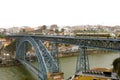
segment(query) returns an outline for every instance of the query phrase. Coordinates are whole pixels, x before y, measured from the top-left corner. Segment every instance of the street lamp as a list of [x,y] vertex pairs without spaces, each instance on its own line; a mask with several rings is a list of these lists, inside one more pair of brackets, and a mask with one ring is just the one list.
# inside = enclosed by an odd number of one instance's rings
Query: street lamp
[[9,56],[8,52],[7,54],[5,53],[3,54],[5,59],[8,59]]
[[7,52],[6,56],[8,60],[9,58],[9,54]]

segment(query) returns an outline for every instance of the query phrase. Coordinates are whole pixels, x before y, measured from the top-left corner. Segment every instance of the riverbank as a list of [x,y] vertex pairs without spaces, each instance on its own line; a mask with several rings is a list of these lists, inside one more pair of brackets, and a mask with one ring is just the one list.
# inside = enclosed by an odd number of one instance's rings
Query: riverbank
[[18,65],[20,66],[14,66],[4,67],[0,67],[0,80],[36,80],[32,77],[34,76],[32,75],[27,71],[23,65]]
[[[20,63],[14,59],[2,59],[1,64],[0,62],[0,67],[7,67],[12,66],[16,66],[20,65]],[[97,50],[89,49],[86,51],[88,55],[95,54],[99,54],[112,53],[112,51],[102,50]],[[74,51],[76,52],[60,52],[59,56],[60,58],[64,57],[68,57],[77,56],[78,55],[78,51]],[[27,60],[31,59],[32,60],[36,59],[36,56],[31,56],[31,58],[28,57],[28,58],[25,59]]]
[[0,67],[9,67],[14,66],[18,66],[22,63],[20,63],[14,59],[10,59],[12,60],[4,60],[0,63]]
[[[86,53],[89,55],[94,54],[101,54],[108,53],[112,53],[112,51],[104,50],[100,50],[88,49]],[[66,57],[77,56],[79,52],[77,51],[73,52],[60,52],[59,57]]]
[[[1,79],[1,75],[0,76],[0,80],[6,80],[10,79],[8,80],[35,80],[34,76],[22,65],[20,65],[22,64],[17,61],[13,59],[14,60],[6,60],[6,63],[0,64],[0,71],[4,72],[2,73],[3,75],[7,75],[7,77],[3,77],[6,78],[8,79],[6,79]],[[9,72],[11,76],[8,76],[8,75]],[[15,75],[18,74],[16,75],[18,75],[17,77],[13,75]],[[14,69],[13,70],[13,68],[14,68]],[[12,70],[9,70],[10,69]],[[10,73],[10,71],[11,71],[11,72]],[[6,72],[7,72],[7,73],[6,74]],[[19,71],[19,74],[18,73]],[[12,78],[13,76],[13,79]],[[15,78],[16,78],[17,79],[15,79]]]

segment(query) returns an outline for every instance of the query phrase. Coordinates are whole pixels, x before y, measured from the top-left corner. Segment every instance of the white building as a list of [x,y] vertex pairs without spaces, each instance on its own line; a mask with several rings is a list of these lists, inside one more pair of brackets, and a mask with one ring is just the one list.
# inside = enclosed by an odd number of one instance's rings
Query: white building
[[19,27],[11,27],[13,28],[8,28],[7,31],[8,33],[15,34],[20,32],[21,28]]

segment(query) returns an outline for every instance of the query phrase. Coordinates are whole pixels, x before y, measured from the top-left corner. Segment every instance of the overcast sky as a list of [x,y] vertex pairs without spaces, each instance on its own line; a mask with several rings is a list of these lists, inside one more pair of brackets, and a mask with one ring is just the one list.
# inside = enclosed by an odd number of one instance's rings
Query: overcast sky
[[106,25],[120,25],[120,0],[0,0],[0,27],[5,27],[22,26],[28,26],[35,27],[41,25],[46,25],[57,24],[61,26],[62,25],[71,25],[69,26],[76,25],[84,25],[88,24],[93,25],[99,24]]

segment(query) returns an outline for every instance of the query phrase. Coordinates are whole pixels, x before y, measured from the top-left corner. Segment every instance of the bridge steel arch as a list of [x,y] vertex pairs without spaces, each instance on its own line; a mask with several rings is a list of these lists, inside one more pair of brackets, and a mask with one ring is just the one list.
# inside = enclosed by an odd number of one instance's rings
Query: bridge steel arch
[[40,64],[40,66],[42,69],[41,70],[43,71],[39,71],[42,73],[39,73],[43,76],[39,78],[42,80],[46,80],[48,76],[49,73],[52,73],[59,72],[59,66],[56,65],[58,64],[56,64],[54,59],[45,47],[41,40],[36,39],[36,40],[31,37],[27,36],[28,37],[24,37],[20,40],[18,46],[17,44],[16,53],[16,57],[19,61],[24,60],[24,62],[26,62],[25,59],[25,43],[28,42],[33,46],[35,50],[35,54],[37,58],[38,64]]

